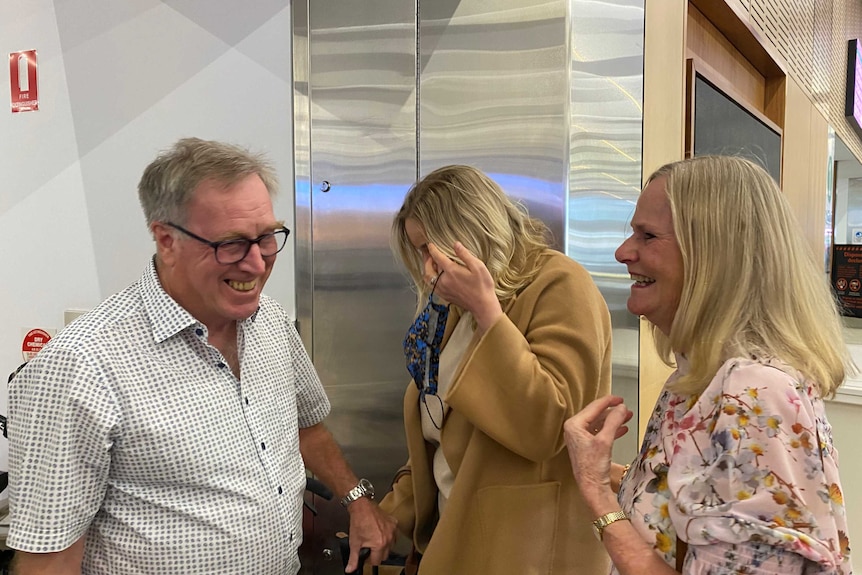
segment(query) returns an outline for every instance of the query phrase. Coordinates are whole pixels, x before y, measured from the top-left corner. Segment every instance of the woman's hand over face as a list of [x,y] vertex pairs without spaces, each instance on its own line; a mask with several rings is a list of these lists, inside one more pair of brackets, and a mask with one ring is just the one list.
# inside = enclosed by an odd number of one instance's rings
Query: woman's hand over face
[[495,292],[493,280],[486,266],[458,241],[453,246],[456,255],[464,264],[450,259],[433,244],[429,243],[428,247],[434,274],[436,274],[435,293],[446,301],[454,304],[471,313],[475,319],[481,334],[488,330],[503,313]]

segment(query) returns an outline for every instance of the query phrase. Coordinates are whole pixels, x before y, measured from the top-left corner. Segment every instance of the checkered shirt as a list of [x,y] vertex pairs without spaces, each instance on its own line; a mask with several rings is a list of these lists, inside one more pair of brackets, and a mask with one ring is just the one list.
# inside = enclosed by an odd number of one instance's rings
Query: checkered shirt
[[276,302],[263,295],[257,314],[237,325],[242,379],[237,381],[221,353],[207,342],[207,330],[162,289],[152,261],[140,280],[62,330],[13,381],[9,393],[10,489],[11,525],[7,543],[11,548],[38,553],[63,550],[86,534],[84,573],[117,575],[147,573],[293,574],[298,572],[305,473],[299,449],[298,429],[323,421],[331,406],[291,320]]

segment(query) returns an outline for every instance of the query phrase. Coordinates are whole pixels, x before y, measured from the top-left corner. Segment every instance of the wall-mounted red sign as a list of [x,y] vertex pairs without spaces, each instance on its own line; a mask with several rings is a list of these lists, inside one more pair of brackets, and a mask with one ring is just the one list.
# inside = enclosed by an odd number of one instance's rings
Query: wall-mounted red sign
[[38,97],[37,55],[36,50],[23,51],[10,53],[9,58],[9,63],[11,94],[11,108],[13,113],[38,110],[39,106]]
[[51,336],[47,331],[40,329],[31,329],[25,334],[22,344],[22,350],[25,361],[29,361],[31,359],[51,340]]

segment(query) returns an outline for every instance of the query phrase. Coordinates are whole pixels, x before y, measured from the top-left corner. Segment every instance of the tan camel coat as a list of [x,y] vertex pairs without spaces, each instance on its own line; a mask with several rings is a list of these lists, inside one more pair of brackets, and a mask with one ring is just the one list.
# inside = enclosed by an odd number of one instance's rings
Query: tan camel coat
[[[549,250],[540,259],[541,270],[532,283],[505,305],[505,315],[481,337],[473,337],[444,399],[451,406],[443,427],[440,447],[456,478],[443,515],[438,521],[436,507],[437,490],[430,466],[434,448],[422,436],[419,412],[419,393],[412,381],[405,394],[404,411],[409,461],[396,477],[392,490],[381,502],[381,507],[396,517],[400,528],[423,554],[420,575],[532,574],[599,575],[609,571],[609,558],[590,530],[593,518],[577,490],[564,444],[563,422],[590,401],[610,392],[611,328],[609,312],[602,296],[584,268],[563,254]],[[457,322],[457,312],[453,307],[447,327],[446,339]]]

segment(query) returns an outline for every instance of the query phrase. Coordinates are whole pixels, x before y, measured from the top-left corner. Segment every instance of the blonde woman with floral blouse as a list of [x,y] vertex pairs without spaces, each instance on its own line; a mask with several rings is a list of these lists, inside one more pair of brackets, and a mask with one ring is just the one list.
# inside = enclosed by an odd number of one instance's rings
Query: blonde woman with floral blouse
[[766,171],[745,159],[717,156],[696,158],[664,166],[651,176],[639,199],[632,223],[633,234],[615,253],[634,279],[627,309],[651,321],[658,350],[668,364],[676,365],[653,410],[638,457],[626,468],[610,461],[612,442],[626,432],[631,413],[618,397],[599,398],[565,423],[565,435],[573,470],[583,495],[596,518],[594,528],[620,574],[763,575],[851,574],[850,549],[838,460],[822,399],[833,395],[852,366],[841,338],[840,319],[823,271],[802,238],[783,195]]

